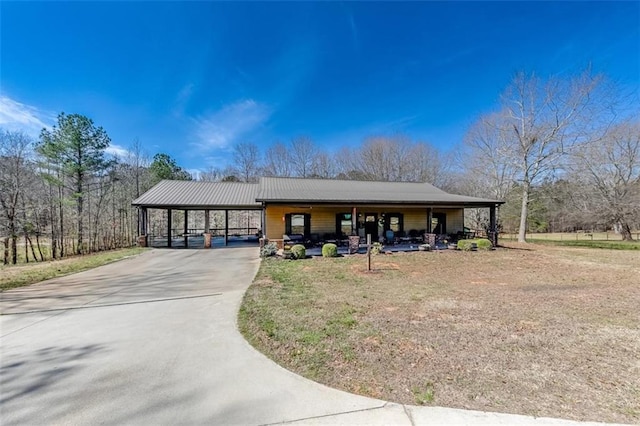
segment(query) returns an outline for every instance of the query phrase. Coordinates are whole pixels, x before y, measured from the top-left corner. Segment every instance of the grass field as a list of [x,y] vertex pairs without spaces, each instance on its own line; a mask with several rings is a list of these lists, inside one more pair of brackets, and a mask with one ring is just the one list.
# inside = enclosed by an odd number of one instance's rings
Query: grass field
[[[600,248],[623,250],[640,250],[640,232],[637,231],[632,234],[635,239],[634,241],[623,241],[620,235],[612,232],[594,232],[590,233],[586,232],[566,233],[532,233],[527,235],[527,241],[531,243],[544,244],[549,244],[573,247]],[[517,234],[506,234],[500,234],[500,241],[517,241]]]
[[506,243],[506,247],[490,252],[419,252],[374,256],[374,272],[366,272],[366,257],[359,255],[341,258],[316,258],[297,261],[266,259],[244,299],[238,318],[242,333],[257,348],[290,370],[322,383],[351,392],[392,401],[583,420],[640,423],[640,310],[640,256],[634,251],[597,250],[530,244]]
[[14,265],[10,266],[0,265],[0,291],[31,284],[45,280],[93,268],[127,257],[139,254],[145,250],[144,248],[130,248],[124,249],[109,251],[88,255],[71,257],[60,260]]

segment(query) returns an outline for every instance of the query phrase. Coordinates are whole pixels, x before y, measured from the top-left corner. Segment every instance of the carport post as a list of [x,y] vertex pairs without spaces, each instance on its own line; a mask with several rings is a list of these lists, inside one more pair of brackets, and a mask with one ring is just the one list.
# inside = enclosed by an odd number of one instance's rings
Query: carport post
[[427,207],[427,220],[426,233],[432,233],[432,226],[433,214],[433,210],[430,206],[428,209]]
[[205,233],[209,233],[210,223],[210,211],[209,209],[205,209],[204,214],[205,214],[204,219],[204,231]]
[[188,248],[188,210],[185,209],[184,212],[184,234],[183,232],[184,244],[185,248]]
[[490,221],[489,225],[490,233],[489,237],[491,241],[494,246],[497,246],[498,240],[497,226],[496,219],[496,205],[491,205],[490,208],[489,212],[490,216]]
[[224,245],[227,246],[228,244],[228,217],[229,219],[228,211],[229,210],[225,209],[225,221],[224,240]]
[[167,239],[167,247],[170,248],[172,247],[172,209],[168,208],[167,211],[167,224],[168,228]]

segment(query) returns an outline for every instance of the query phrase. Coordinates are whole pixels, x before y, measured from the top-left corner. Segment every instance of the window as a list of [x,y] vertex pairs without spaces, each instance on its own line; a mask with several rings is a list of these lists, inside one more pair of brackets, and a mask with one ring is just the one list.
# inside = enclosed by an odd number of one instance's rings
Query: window
[[400,231],[401,231],[400,222],[400,218],[397,216],[391,216],[389,219],[389,229],[390,229],[396,233]]
[[337,215],[336,220],[336,230],[339,235],[344,235],[348,236],[352,234],[352,213],[342,213]]
[[305,233],[305,215],[303,214],[292,214],[291,217],[291,234],[299,234],[304,235]]

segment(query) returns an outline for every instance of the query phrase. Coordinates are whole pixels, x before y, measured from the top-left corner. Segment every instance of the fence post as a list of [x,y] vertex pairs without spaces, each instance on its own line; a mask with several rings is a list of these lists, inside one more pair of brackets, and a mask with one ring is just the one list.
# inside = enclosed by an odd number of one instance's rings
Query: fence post
[[367,245],[367,270],[370,271],[371,271],[371,234],[367,234],[367,241],[366,239]]

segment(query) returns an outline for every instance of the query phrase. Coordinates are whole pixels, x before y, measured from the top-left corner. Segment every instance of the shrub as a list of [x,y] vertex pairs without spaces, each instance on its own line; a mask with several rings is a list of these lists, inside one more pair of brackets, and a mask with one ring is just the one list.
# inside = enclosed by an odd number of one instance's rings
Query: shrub
[[322,246],[322,256],[325,257],[337,257],[338,254],[336,245],[332,243],[327,243]]
[[490,240],[483,238],[475,240],[476,245],[479,250],[491,250],[492,246],[492,244]]
[[379,254],[383,251],[384,247],[380,242],[375,242],[374,244],[373,242],[371,249],[371,253],[375,255]]
[[300,244],[297,244],[292,247],[290,251],[291,253],[291,257],[293,260],[300,259],[304,259],[306,256],[306,250],[304,246]]
[[474,244],[472,240],[459,240],[457,244],[457,248],[458,250],[469,251],[473,250],[474,246]]
[[261,250],[260,255],[262,257],[268,257],[273,256],[277,253],[278,249],[277,244],[272,242],[264,245]]

